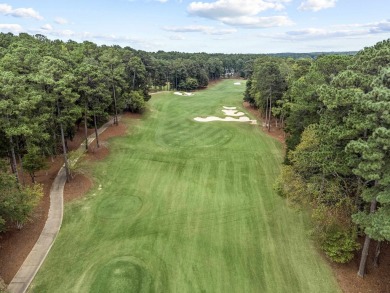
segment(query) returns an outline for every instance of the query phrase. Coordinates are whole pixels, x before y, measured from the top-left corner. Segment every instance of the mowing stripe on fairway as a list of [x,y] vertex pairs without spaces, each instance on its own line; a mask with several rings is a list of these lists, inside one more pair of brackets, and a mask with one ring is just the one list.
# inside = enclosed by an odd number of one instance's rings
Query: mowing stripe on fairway
[[130,121],[130,135],[110,140],[111,154],[103,162],[93,163],[93,173],[102,188],[93,190],[83,199],[67,205],[62,229],[52,250],[32,286],[31,292],[279,292],[340,292],[330,270],[315,250],[308,236],[305,215],[290,209],[272,190],[282,159],[282,147],[277,141],[265,136],[257,126],[248,123],[220,122],[199,123],[193,117],[222,116],[222,106],[234,106],[242,112],[241,100],[245,85],[237,86],[234,80],[226,80],[206,90],[197,92],[192,96],[179,96],[169,93],[155,94],[150,102],[150,111],[142,121]]

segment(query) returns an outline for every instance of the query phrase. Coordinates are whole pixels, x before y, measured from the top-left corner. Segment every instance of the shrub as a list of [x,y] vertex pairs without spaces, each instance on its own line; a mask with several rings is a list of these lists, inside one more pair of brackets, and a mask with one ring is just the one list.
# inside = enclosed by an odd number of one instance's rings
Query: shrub
[[346,263],[352,260],[354,256],[354,252],[360,248],[360,245],[356,241],[356,234],[342,231],[331,231],[327,233],[323,243],[322,242],[321,247],[328,257],[333,261],[339,263]]
[[43,189],[41,185],[37,184],[25,187],[19,185],[14,175],[7,172],[4,162],[0,161],[0,233],[6,230],[7,226],[14,224],[20,229],[29,220],[33,210],[43,195]]

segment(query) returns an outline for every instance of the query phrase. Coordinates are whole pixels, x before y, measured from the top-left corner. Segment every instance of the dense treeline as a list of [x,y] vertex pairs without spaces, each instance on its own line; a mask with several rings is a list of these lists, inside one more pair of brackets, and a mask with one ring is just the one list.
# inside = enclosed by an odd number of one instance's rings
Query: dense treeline
[[[210,80],[234,77],[248,78],[245,100],[260,108],[265,117],[265,125],[269,130],[272,122],[283,128],[287,134],[287,154],[277,189],[291,201],[311,206],[314,225],[314,234],[325,252],[335,261],[344,262],[350,260],[358,248],[357,235],[362,232],[367,235],[363,257],[371,238],[380,241],[390,239],[389,150],[390,144],[389,115],[390,62],[389,41],[385,41],[354,56],[353,52],[331,55],[319,53],[298,54],[288,53],[276,55],[183,53],[159,51],[152,53],[116,46],[100,46],[88,41],[81,43],[71,41],[49,40],[45,36],[22,34],[15,36],[9,33],[0,36],[0,232],[14,226],[21,227],[28,219],[30,214],[42,195],[42,187],[34,183],[36,171],[46,168],[44,157],[63,155],[69,178],[71,172],[68,160],[67,142],[73,139],[77,127],[83,127],[87,138],[87,128],[96,128],[112,116],[118,124],[118,114],[125,110],[142,113],[150,96],[149,89],[193,90],[206,87]],[[33,184],[25,184],[22,179],[28,173]],[[364,263],[363,259],[360,274],[363,274]]]
[[342,51],[340,52],[319,52],[299,53],[274,53],[266,54],[269,56],[285,58],[302,59],[304,58],[315,59],[321,56],[334,55],[332,56],[339,55],[354,55],[358,52],[354,51]]
[[[99,125],[107,120],[108,116],[114,116],[114,124],[118,123],[117,114],[124,110],[142,112],[145,107],[145,102],[149,99],[146,67],[139,53],[129,48],[99,46],[90,42],[77,43],[72,41],[64,42],[58,40],[52,41],[41,35],[31,36],[27,34],[16,36],[9,34],[0,34],[0,160],[0,232],[15,225],[20,227],[26,222],[34,206],[42,195],[42,188],[38,185],[28,185],[23,182],[24,174],[29,173],[34,184],[37,170],[45,169],[44,158],[62,153],[64,157],[68,177],[70,174],[67,149],[67,141],[72,140],[75,134],[75,128],[81,126],[85,128],[85,139],[87,136],[87,128],[92,126],[96,130]],[[99,135],[95,130],[97,141]]]
[[[215,80],[222,77],[245,76],[245,70],[255,55],[228,55],[188,54],[173,52],[167,53],[163,52],[151,53],[135,50],[129,47],[122,48],[118,46],[100,46],[88,41],[81,43],[71,41],[50,40],[41,34],[33,36],[23,33],[18,36],[9,33],[0,35],[0,181],[0,232],[14,226],[20,227],[27,221],[30,214],[42,195],[42,187],[35,185],[30,186],[23,181],[24,174],[29,174],[35,184],[35,172],[46,168],[44,158],[62,153],[65,163],[68,179],[73,168],[68,159],[67,142],[73,139],[76,127],[83,127],[87,143],[87,128],[91,127],[95,129],[97,146],[99,146],[97,127],[106,121],[110,115],[114,118],[114,124],[118,123],[118,113],[124,110],[141,113],[145,108],[145,103],[150,98],[149,90],[166,88],[181,90],[193,90],[207,86],[210,80]],[[85,143],[86,151],[89,144]]]
[[271,123],[277,123],[285,130],[287,148],[285,162],[277,186],[278,191],[292,202],[310,207],[313,223],[313,233],[320,246],[331,259],[337,262],[348,262],[359,248],[358,235],[366,235],[358,274],[363,277],[370,239],[380,242],[390,240],[390,39],[358,52],[355,56],[341,55],[320,56],[316,59],[285,59],[269,57],[262,57],[255,61],[248,81],[244,99],[260,108],[265,118],[265,126],[270,130]]
[[[252,64],[254,60],[263,56],[272,56],[296,58],[300,58],[305,57],[313,59],[328,53],[299,53],[261,54],[218,54],[171,52],[158,51],[154,53],[148,53],[144,52],[145,55],[151,56],[152,78],[152,84],[161,88],[168,83],[174,88],[181,90],[191,90],[207,86],[209,80],[215,80],[221,78],[239,77],[246,78],[250,75]],[[353,55],[355,52],[346,52],[334,54]]]

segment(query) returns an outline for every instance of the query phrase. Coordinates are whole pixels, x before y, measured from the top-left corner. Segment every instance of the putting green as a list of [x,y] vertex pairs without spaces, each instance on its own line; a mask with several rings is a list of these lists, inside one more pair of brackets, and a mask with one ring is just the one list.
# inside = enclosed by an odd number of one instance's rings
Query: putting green
[[283,200],[276,195],[272,188],[282,160],[282,146],[276,141],[264,135],[258,126],[247,123],[225,122],[195,122],[193,117],[223,116],[223,106],[234,106],[242,112],[241,100],[245,85],[236,86],[233,80],[226,80],[192,96],[179,96],[168,93],[153,96],[148,116],[140,121],[130,121],[130,135],[110,140],[111,155],[101,162],[93,163],[94,175],[102,187],[93,189],[84,199],[66,205],[64,222],[54,246],[32,285],[30,292],[273,292],[340,292],[330,270],[314,249],[308,235],[305,216],[288,208]]

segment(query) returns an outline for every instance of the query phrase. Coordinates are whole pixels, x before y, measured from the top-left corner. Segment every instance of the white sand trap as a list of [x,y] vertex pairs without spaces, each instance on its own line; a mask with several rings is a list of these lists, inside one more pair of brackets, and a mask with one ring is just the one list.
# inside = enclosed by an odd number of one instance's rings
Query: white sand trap
[[241,85],[241,82],[235,82],[234,85]]
[[[252,124],[257,124],[257,120],[252,120],[248,117],[244,115],[246,114],[242,112],[238,112],[235,107],[231,107],[223,106],[224,110],[221,111],[228,117],[222,118],[214,116],[204,117],[198,117],[194,118],[195,121],[202,122],[222,121],[229,122],[249,122]],[[239,118],[230,117],[234,116]]]
[[246,114],[242,112],[237,112],[237,110],[222,110],[226,116],[243,116]]
[[[241,117],[237,118],[229,117],[222,118],[214,116],[208,116],[210,117],[201,118],[203,117],[198,117],[194,118],[195,121],[202,122],[220,121],[231,122],[251,122],[252,124],[256,124],[256,121],[257,120],[251,120],[247,117]],[[254,121],[255,123],[253,123]]]
[[195,95],[193,93],[185,92],[174,92],[175,95],[184,96],[190,96]]

